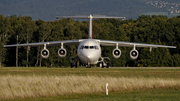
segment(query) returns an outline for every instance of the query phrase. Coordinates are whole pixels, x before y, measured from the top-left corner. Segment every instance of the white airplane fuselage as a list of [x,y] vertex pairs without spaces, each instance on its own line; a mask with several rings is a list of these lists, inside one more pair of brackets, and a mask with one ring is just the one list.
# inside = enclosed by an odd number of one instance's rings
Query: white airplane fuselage
[[82,64],[86,64],[84,65],[91,64],[97,64],[99,59],[101,56],[101,49],[100,45],[96,40],[92,39],[87,39],[83,41],[79,44],[77,52],[79,58]]

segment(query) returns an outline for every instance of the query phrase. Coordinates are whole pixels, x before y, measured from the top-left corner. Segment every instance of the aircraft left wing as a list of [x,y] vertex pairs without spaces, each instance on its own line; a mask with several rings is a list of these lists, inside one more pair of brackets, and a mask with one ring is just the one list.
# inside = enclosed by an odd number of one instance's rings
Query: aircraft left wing
[[104,46],[120,46],[135,47],[141,47],[152,48],[156,48],[160,47],[165,48],[176,48],[176,46],[170,46],[162,45],[148,44],[140,43],[128,42],[118,41],[104,40],[100,40],[102,39],[98,40],[101,45]]
[[4,47],[12,47],[21,46],[25,47],[28,46],[32,47],[45,46],[43,45],[50,46],[61,46],[62,42],[64,46],[65,45],[79,45],[80,42],[84,40],[85,39],[79,39],[75,40],[68,40],[58,41],[44,42],[31,43],[25,44],[16,44],[8,45],[4,45]]

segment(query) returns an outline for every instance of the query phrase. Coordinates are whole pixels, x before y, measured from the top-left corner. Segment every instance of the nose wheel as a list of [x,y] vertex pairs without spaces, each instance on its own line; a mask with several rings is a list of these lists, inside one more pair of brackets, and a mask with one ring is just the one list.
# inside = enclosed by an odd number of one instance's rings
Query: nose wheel
[[91,68],[91,64],[89,62],[86,66],[86,68]]
[[91,65],[86,65],[86,68],[91,68]]

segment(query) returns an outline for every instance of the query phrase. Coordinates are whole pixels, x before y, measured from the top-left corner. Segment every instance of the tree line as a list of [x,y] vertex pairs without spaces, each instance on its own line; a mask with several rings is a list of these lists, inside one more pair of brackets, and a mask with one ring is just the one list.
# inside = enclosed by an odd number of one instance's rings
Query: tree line
[[[113,58],[112,52],[115,47],[106,46],[102,46],[102,57],[110,57],[111,61],[111,66],[124,66],[155,67],[176,67],[180,66],[180,57],[179,53],[180,49],[180,16],[176,17],[170,18],[163,16],[148,16],[142,15],[135,19],[130,19],[122,21],[118,19],[105,19],[93,20],[93,39],[100,39],[111,40],[133,42],[146,43],[153,44],[170,45],[177,46],[177,49],[157,48],[153,48],[150,53],[148,48],[136,48],[140,52],[138,59],[134,60],[130,59],[130,51],[134,47],[118,47],[121,49],[122,53],[121,57],[118,59]],[[20,47],[4,48],[3,45],[12,44],[17,44],[38,42],[55,41],[64,40],[81,39],[88,38],[88,31],[89,21],[81,21],[69,19],[64,19],[53,21],[49,21],[47,22],[39,19],[35,21],[30,17],[26,16],[20,17],[5,17],[0,14],[0,65],[8,67],[11,66],[47,66],[51,64],[55,67],[65,67],[69,66],[69,58],[72,56],[77,56],[77,46],[67,46],[63,47],[67,50],[67,56],[64,58],[60,58],[57,52],[60,46],[49,46],[46,48],[50,51],[50,55],[48,59],[42,59],[40,52],[44,47]]]

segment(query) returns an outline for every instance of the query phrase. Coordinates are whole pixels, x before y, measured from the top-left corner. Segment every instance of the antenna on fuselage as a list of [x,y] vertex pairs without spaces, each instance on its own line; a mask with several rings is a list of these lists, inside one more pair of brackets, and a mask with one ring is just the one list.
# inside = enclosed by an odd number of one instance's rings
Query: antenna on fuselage
[[102,15],[95,16],[97,15],[93,16],[91,14],[88,16],[57,16],[56,19],[68,18],[79,19],[89,19],[89,28],[88,39],[93,39],[92,25],[92,19],[112,19],[112,18],[125,20],[125,17],[113,17],[103,16],[105,15],[101,16]]

